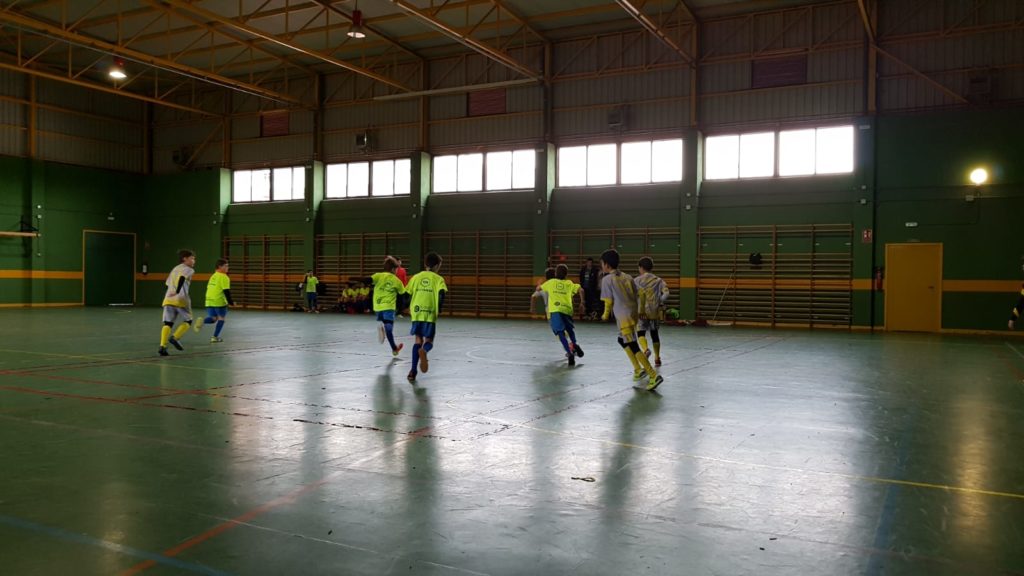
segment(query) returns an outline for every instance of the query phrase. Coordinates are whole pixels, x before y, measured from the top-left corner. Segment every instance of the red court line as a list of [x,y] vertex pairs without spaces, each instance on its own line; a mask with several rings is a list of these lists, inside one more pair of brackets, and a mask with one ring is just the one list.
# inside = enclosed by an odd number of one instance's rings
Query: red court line
[[[161,553],[164,557],[173,558],[191,548],[253,519],[281,505],[293,502],[301,496],[318,488],[339,474],[334,473],[316,482],[302,486],[292,492],[255,508],[241,515],[221,523]],[[157,561],[145,560],[120,573],[120,576],[133,576],[157,565]]]

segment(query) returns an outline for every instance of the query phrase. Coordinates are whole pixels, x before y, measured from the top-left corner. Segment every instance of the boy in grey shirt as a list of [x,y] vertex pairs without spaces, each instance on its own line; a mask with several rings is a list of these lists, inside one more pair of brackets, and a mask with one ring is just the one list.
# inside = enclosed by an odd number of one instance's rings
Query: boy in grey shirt
[[603,320],[608,321],[610,313],[614,313],[620,333],[618,340],[634,367],[634,380],[641,380],[646,373],[648,377],[647,390],[655,390],[664,380],[653,368],[645,355],[641,353],[637,340],[636,331],[639,317],[637,291],[631,276],[618,270],[620,258],[617,250],[611,249],[604,252],[601,257],[602,270],[607,274],[601,281],[601,298],[605,304]]

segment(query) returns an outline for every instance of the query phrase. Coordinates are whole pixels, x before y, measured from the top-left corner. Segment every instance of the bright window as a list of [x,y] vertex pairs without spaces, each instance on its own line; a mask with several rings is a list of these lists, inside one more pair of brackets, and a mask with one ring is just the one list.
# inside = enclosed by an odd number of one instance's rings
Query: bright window
[[779,176],[813,175],[815,171],[815,129],[800,130],[782,131],[779,135]]
[[458,157],[458,181],[457,191],[461,192],[470,191],[479,191],[483,190],[483,154],[477,153],[471,154],[460,154]]
[[533,150],[518,150],[516,151],[498,151],[485,153],[473,153],[434,157],[434,182],[433,193],[496,191],[534,188],[535,154]]
[[305,167],[289,167],[283,168],[252,170],[238,170],[233,173],[232,184],[232,201],[236,203],[302,200],[305,194]]
[[681,181],[683,177],[683,139],[671,139],[669,140],[658,140],[652,142],[652,182],[666,182]]
[[488,153],[486,159],[487,181],[486,190],[509,190],[512,186],[512,151],[505,152],[496,152]]
[[854,131],[853,126],[839,126],[841,127],[819,128],[816,132],[816,160],[815,169],[817,174],[849,173],[853,171],[854,165]]
[[705,141],[705,179],[709,180],[726,179],[734,179],[738,177],[739,159],[739,137],[735,134],[725,136],[708,136]]
[[616,144],[605,144],[603,145],[594,145],[588,146],[587,157],[587,185],[591,186],[615,184],[617,175]]
[[536,153],[532,150],[519,150],[513,151],[512,158],[512,189],[531,189],[535,187],[536,171]]
[[633,142],[622,144],[621,153],[621,183],[626,184],[649,183],[651,179],[651,141]]
[[436,193],[453,192],[457,191],[458,173],[458,157],[454,156],[438,156],[433,159],[433,187],[432,191]]
[[587,182],[587,146],[575,146],[559,148],[557,156],[558,168],[558,185],[565,187],[586,186]]
[[411,162],[408,158],[397,160],[382,160],[370,162],[358,162],[346,164],[331,164],[326,167],[326,198],[377,197],[383,197],[410,193],[411,175]]
[[739,178],[766,177],[775,176],[775,160],[774,156],[775,146],[775,132],[767,132],[763,133],[741,134],[739,142]]

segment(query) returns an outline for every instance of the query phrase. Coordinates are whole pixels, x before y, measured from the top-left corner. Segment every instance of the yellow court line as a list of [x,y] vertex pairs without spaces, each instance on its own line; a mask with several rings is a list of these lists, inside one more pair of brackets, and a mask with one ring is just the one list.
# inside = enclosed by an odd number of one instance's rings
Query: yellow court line
[[883,484],[904,485],[915,487],[1024,500],[1024,494],[988,490],[923,482],[911,481],[816,470],[812,470],[718,458],[680,452],[653,447],[583,436],[574,433],[547,429],[497,418],[492,415],[480,414],[454,406],[452,401],[448,401],[445,405],[452,409],[512,426],[558,436],[565,436],[609,445],[653,452],[676,457],[779,471],[819,475]]

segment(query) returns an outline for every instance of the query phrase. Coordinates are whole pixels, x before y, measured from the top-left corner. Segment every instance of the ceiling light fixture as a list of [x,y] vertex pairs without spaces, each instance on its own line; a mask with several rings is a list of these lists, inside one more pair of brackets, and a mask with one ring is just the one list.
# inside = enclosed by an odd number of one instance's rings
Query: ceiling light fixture
[[347,32],[347,36],[357,39],[361,39],[366,37],[363,27],[362,13],[358,8],[358,4],[357,2],[351,16],[352,24],[349,31]]
[[122,80],[128,77],[124,67],[125,63],[123,59],[119,58],[114,58],[113,64],[110,68],[108,73],[110,77],[116,80]]

